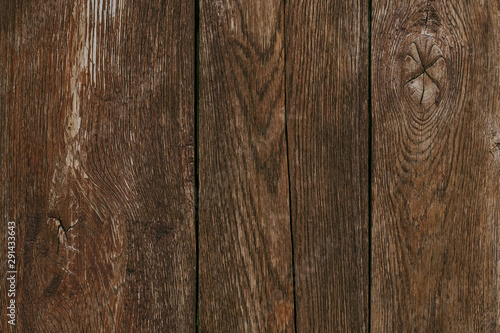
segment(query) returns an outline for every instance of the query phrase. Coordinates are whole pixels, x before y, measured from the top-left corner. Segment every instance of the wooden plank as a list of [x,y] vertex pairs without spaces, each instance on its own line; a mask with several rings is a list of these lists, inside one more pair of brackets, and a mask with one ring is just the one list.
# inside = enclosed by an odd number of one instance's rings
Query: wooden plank
[[199,249],[199,316],[200,332],[288,332],[294,330],[292,257],[289,213],[287,163],[285,136],[283,28],[283,2],[278,0],[239,1],[235,0],[220,1],[202,0],[200,4],[199,153]]
[[[7,5],[9,11],[1,14],[0,35],[1,84],[0,89],[0,124],[4,140],[1,144],[2,226],[10,219],[18,222],[17,254],[18,258],[17,331],[30,332],[73,332],[80,331],[109,332],[168,331],[182,332],[195,330],[196,268],[193,159],[194,149],[194,3],[182,1],[87,0],[63,1],[20,1]],[[0,331],[8,332],[7,322],[2,317]],[[6,298],[2,284],[2,306]],[[6,231],[5,227],[1,232],[3,241]],[[2,264],[1,271],[3,277],[6,269]]]
[[[12,167],[12,162],[7,157],[12,155],[11,150],[11,144],[8,125],[12,115],[7,112],[8,94],[9,89],[8,84],[10,79],[8,75],[9,69],[12,65],[12,58],[7,56],[10,48],[8,45],[6,35],[13,29],[13,25],[15,9],[15,2],[7,1],[0,1],[0,217],[1,221],[0,240],[0,256],[1,260],[0,271],[0,276],[2,280],[0,284],[0,307],[2,311],[0,323],[0,331],[5,332],[11,332],[15,331],[15,325],[9,330],[9,321],[17,317],[7,317],[10,312],[10,299],[15,297],[9,297],[10,281],[6,279],[10,277],[7,273],[9,265],[14,263],[8,261],[8,245],[12,246],[8,237],[8,226],[10,207],[9,192],[10,194],[12,186],[12,178],[14,171]],[[11,258],[15,261],[18,258]]]
[[286,98],[288,138],[290,157],[291,194],[296,292],[297,332],[368,332],[369,316],[369,121],[368,98],[369,94],[368,59],[368,3],[364,1],[313,1],[289,0],[286,9]]
[[498,92],[500,87],[500,5],[494,1],[432,1],[374,0],[373,6],[373,246],[372,329],[377,332],[494,332],[499,330],[498,280],[500,189],[500,144],[500,96]]

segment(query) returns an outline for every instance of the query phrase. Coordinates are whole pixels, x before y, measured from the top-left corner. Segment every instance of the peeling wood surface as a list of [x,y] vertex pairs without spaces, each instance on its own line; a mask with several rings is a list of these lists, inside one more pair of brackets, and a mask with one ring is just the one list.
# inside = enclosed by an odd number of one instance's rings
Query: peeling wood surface
[[[500,4],[496,1],[402,1],[378,0],[373,2],[372,61],[373,99],[373,201],[371,330],[375,332],[495,332],[499,330],[499,259],[500,162],[496,145],[498,139],[500,100],[499,90],[500,86]],[[413,75],[407,56],[419,51],[422,68],[415,67],[419,82],[412,84],[405,75]]]

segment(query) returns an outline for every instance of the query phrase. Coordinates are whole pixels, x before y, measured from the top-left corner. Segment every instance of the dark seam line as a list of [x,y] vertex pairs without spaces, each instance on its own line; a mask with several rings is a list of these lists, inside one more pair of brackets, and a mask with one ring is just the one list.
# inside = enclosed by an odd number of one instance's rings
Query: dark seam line
[[439,83],[427,72],[427,68],[428,69],[434,65],[438,60],[442,58],[444,59],[445,58],[441,57],[439,59],[434,62],[430,65],[426,67],[425,68],[422,64],[423,71],[417,75],[409,79],[405,84],[405,85],[416,79],[424,74],[425,74],[432,80],[434,84],[440,88]]
[[421,76],[425,73],[425,71],[418,74],[418,75],[413,77],[408,80],[405,84],[406,85],[410,83],[415,80]]
[[419,61],[418,61],[410,54],[408,54],[407,57],[409,57],[417,63],[419,63]]
[[199,137],[198,133],[199,129],[199,64],[199,40],[200,0],[195,0],[194,9],[195,30],[194,53],[195,62],[194,71],[194,138],[195,142],[194,151],[195,158],[194,159],[194,187],[195,185],[194,202],[195,227],[196,249],[196,272],[195,319],[195,328],[196,332],[199,332],[199,266],[200,257],[199,244]]
[[[420,104],[422,104],[424,95],[425,95],[425,75],[423,75],[422,80],[422,93],[420,101]],[[425,69],[424,72],[425,74]]]
[[285,124],[285,133],[286,153],[287,167],[288,185],[289,207],[290,234],[291,240],[291,257],[293,289],[294,322],[294,329],[295,333],[297,333],[297,310],[296,297],[295,264],[294,241],[293,232],[292,213],[291,186],[290,165],[289,150],[288,127],[287,99],[287,56],[287,41],[286,37],[287,17],[287,0],[284,1],[283,29],[284,51],[283,50],[284,64],[284,102]]
[[418,45],[415,44],[417,52],[418,55],[420,60],[420,64],[423,70],[425,70],[424,61],[422,56],[421,51]]
[[426,71],[423,72],[429,77],[429,78],[437,87],[440,91],[441,89],[441,87],[439,83]]
[[372,9],[373,11],[372,0],[368,0],[368,73],[369,77],[368,84],[368,109],[369,113],[368,120],[368,184],[368,240],[369,255],[368,264],[368,315],[368,332],[371,332],[371,319],[372,297],[372,256],[373,252],[372,241],[373,219],[372,214],[373,209],[372,198],[373,167],[372,152],[373,148],[372,141],[372,120],[373,116],[372,111],[372,82],[373,78],[372,71]]
[[441,59],[444,59],[444,56],[441,55],[437,57],[432,63],[425,67],[426,70],[433,66],[435,64]]

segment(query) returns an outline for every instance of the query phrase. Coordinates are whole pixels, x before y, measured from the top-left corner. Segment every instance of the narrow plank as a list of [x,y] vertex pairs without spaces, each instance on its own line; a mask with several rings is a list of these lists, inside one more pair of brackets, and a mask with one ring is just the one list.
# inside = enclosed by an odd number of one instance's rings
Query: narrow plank
[[366,332],[369,328],[369,117],[368,101],[369,91],[368,63],[369,57],[368,2],[356,0],[344,1],[315,1],[289,0],[286,9],[286,96],[288,140],[290,159],[291,199],[292,213],[296,291],[297,332]]
[[494,332],[499,331],[498,281],[500,189],[500,156],[499,152],[500,124],[499,109],[500,67],[500,4],[496,1],[423,1],[375,0],[373,15],[373,248],[372,329],[378,332]]
[[284,98],[283,2],[276,0],[239,1],[235,0],[218,1],[200,0],[199,155],[199,323],[201,332],[288,332],[294,330],[292,253],[289,214]]
[[[18,221],[18,332],[110,332],[169,331],[182,332],[195,330],[196,268],[193,159],[194,149],[194,3],[174,0],[161,1],[107,0],[20,1],[11,6],[0,26],[1,63],[0,124],[7,141],[1,142],[2,218]],[[7,332],[7,327],[2,317],[0,331]]]
[[7,36],[11,34],[14,28],[15,2],[7,1],[0,1],[0,220],[0,225],[2,229],[0,231],[0,256],[1,260],[0,271],[0,276],[2,280],[0,284],[0,307],[2,311],[0,323],[0,332],[15,332],[15,326],[12,326],[7,322],[12,319],[6,315],[11,311],[6,309],[10,304],[11,297],[8,296],[10,287],[10,283],[7,279],[8,263],[8,244],[8,226],[8,222],[11,217],[10,203],[9,194],[13,185],[12,178],[14,171],[12,167],[12,160],[7,157],[12,155],[11,150],[11,138],[8,124],[10,124],[12,115],[7,111],[9,86],[12,79],[8,74],[11,67],[13,59],[8,56],[13,47],[9,47],[9,43]]

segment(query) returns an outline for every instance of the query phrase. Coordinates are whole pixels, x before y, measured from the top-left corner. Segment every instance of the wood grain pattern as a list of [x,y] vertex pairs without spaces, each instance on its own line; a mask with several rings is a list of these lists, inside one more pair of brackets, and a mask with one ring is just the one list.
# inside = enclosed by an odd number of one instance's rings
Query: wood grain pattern
[[409,47],[408,53],[404,61],[404,66],[402,73],[406,91],[416,103],[421,105],[426,110],[430,109],[433,105],[439,103],[439,98],[446,85],[446,78],[447,68],[445,59],[442,52],[438,46],[439,42],[430,36],[424,35],[415,38]]
[[496,0],[315,0],[147,0],[0,0],[0,226],[0,261],[7,259],[7,221],[17,221],[17,327],[8,326],[5,315],[7,296],[7,265],[0,265],[0,332],[500,332],[500,1]]
[[200,34],[199,167],[200,171],[199,222],[200,270],[199,314],[200,332],[289,332],[294,330],[293,301],[293,277],[288,195],[287,161],[285,138],[283,27],[283,1],[263,0],[248,1],[228,0],[222,1],[202,0],[200,4]]
[[368,100],[369,92],[368,59],[368,3],[364,1],[315,1],[289,0],[286,9],[286,86],[287,126],[289,134],[291,193],[296,290],[297,332],[367,332],[369,327],[369,200],[368,196],[369,172],[369,119]]
[[[500,49],[500,3],[496,1],[421,1],[375,0],[373,4],[373,209],[373,243],[372,330],[378,332],[495,332],[499,330],[498,247],[500,197],[499,193],[500,165],[498,150],[499,127]],[[405,90],[405,59],[412,44],[426,38],[441,49],[443,62],[440,71],[446,70],[445,85],[438,95],[418,104]]]
[[[2,1],[0,36],[1,85],[0,90],[1,159],[2,189],[2,219],[18,221],[18,332],[87,332],[192,331],[195,326],[195,273],[196,262],[193,195],[194,99],[194,3],[180,1],[88,0],[64,1]],[[2,317],[0,331],[7,332],[9,328]]]

